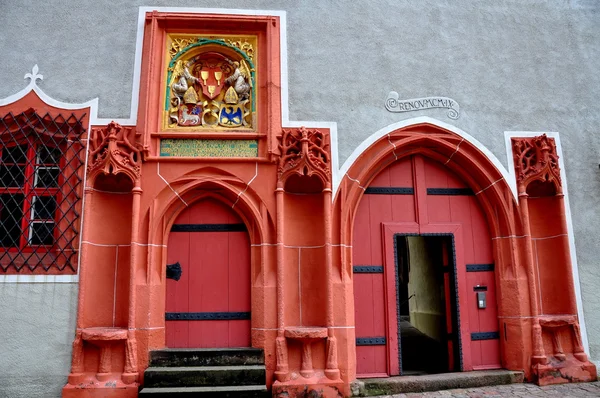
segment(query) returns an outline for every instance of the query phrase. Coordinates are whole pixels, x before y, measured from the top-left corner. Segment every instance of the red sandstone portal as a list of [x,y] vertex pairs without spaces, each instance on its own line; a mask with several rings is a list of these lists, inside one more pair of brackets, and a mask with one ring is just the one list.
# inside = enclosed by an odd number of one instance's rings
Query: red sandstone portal
[[[445,310],[445,318],[458,321],[447,330],[460,336],[461,347],[448,347],[448,357],[463,354],[462,370],[500,366],[525,371],[527,379],[543,384],[596,379],[596,370],[583,351],[577,317],[561,183],[554,142],[546,136],[513,140],[519,197],[516,201],[502,175],[478,148],[458,135],[431,124],[415,125],[394,131],[372,144],[350,167],[333,198],[330,141],[328,129],[284,129],[281,122],[278,17],[175,14],[153,13],[146,17],[139,116],[137,126],[92,126],[89,142],[79,286],[78,312],[71,373],[63,396],[136,396],[151,350],[173,345],[206,346],[249,344],[265,351],[268,384],[274,392],[295,394],[314,389],[324,395],[349,394],[349,384],[359,373],[398,374],[400,364],[394,357],[395,274],[390,271],[399,252],[390,248],[396,234],[443,234],[441,268],[456,266],[456,306]],[[159,116],[165,107],[164,43],[168,32],[219,33],[234,30],[254,36],[261,49],[256,64],[256,121],[237,136],[222,130],[185,131],[167,128]],[[256,151],[252,157],[161,157],[161,141],[182,136],[208,140],[256,140]],[[184,278],[205,277],[218,284],[229,305],[219,307],[188,283],[186,294],[167,279],[167,265],[180,261]],[[229,330],[226,339],[211,328],[199,335],[188,331],[207,321],[165,319],[165,313],[250,313],[250,319],[219,320],[219,327]],[[186,250],[176,236],[185,233],[190,243],[206,231],[187,231],[179,225],[216,225],[236,225],[239,230],[215,232],[210,247],[196,242]],[[62,114],[65,110],[50,108],[32,93],[1,111]],[[206,250],[202,257],[222,262],[221,270],[233,268],[232,255],[238,256],[235,271],[240,281],[203,267],[191,250]],[[198,121],[185,112],[195,109],[179,104],[171,114],[183,129]],[[413,188],[412,194],[374,196],[367,188]],[[473,302],[476,287],[487,286],[488,307],[480,310]],[[427,195],[427,189],[469,189],[475,195]],[[354,273],[354,266],[382,266],[384,272],[367,276]],[[357,346],[356,338],[387,338],[386,346]],[[472,333],[499,332],[499,339],[473,340]],[[467,272],[468,265],[493,264],[495,269]],[[444,298],[450,303],[451,278],[444,277]],[[231,126],[239,122],[231,112],[220,123]],[[251,101],[225,110],[246,112]],[[366,329],[368,309],[379,319]],[[361,291],[369,279],[374,292]],[[236,249],[224,248],[225,235]],[[364,296],[372,300],[366,308],[359,300]],[[176,328],[188,328],[187,337]],[[378,220],[365,222],[366,214]],[[242,90],[242,102],[250,99]]]
[[180,276],[169,276],[167,270],[166,293],[166,346],[175,348],[238,347],[251,347],[250,330],[250,247],[245,224],[233,211],[215,200],[203,200],[193,204],[180,214],[172,226],[168,244],[167,267],[179,265],[181,272]]

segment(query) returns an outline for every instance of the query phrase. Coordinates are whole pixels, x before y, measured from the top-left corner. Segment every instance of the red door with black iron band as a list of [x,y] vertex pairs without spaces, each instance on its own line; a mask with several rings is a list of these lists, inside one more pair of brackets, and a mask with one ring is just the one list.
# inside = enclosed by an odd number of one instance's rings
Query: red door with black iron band
[[172,270],[178,262],[181,269],[179,280],[173,279],[175,272],[171,272],[166,284],[166,345],[171,348],[250,347],[250,244],[246,226],[236,213],[219,201],[212,199],[205,199],[190,206],[177,217],[169,235],[167,261],[167,267]]
[[[501,367],[498,316],[496,303],[495,270],[491,238],[485,216],[478,202],[476,193],[447,167],[426,157],[415,155],[395,162],[380,172],[369,184],[356,212],[353,229],[353,267],[357,368],[357,377],[377,377],[398,375],[403,367],[398,356],[398,322],[396,308],[398,281],[393,268],[398,254],[394,239],[395,234],[422,236],[452,234],[454,229],[460,228],[461,242],[456,242],[457,257],[455,265],[461,306],[453,305],[450,297],[452,278],[445,272],[443,287],[445,293],[446,321],[452,320],[452,311],[461,319],[458,330],[448,323],[446,333],[460,333],[462,349],[448,345],[448,362],[460,355],[464,356],[462,370],[492,369]],[[441,248],[443,256],[442,270],[450,267],[451,251],[447,240]],[[394,233],[385,234],[387,224],[394,227]],[[461,370],[449,363],[448,370]]]

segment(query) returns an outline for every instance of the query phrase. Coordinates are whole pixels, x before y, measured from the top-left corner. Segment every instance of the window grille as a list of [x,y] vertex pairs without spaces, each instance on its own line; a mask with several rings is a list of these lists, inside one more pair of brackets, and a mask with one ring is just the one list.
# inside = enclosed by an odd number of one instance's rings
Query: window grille
[[86,115],[40,115],[32,109],[15,115],[11,112],[0,117],[0,273],[76,273],[82,185],[83,179],[83,159],[85,148],[82,137],[85,132],[82,121]]

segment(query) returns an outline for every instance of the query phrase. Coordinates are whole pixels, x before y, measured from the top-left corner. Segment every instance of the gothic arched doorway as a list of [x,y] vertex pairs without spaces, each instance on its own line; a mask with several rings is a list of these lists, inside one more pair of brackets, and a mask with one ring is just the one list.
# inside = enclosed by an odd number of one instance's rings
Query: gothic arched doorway
[[471,188],[442,164],[420,155],[413,155],[392,163],[371,181],[358,205],[353,228],[353,256],[357,367],[357,377],[365,377],[496,368],[500,368],[500,350],[492,242],[484,214]]

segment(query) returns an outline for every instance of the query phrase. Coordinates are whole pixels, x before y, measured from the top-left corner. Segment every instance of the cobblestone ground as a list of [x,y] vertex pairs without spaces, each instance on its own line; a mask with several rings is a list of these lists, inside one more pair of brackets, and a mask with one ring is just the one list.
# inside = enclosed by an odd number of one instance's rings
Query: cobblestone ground
[[591,383],[575,383],[541,387],[531,384],[517,384],[476,388],[446,390],[433,392],[399,394],[383,396],[377,398],[411,398],[415,397],[474,398],[491,398],[514,397],[559,397],[563,398],[580,397],[600,397],[600,381]]

